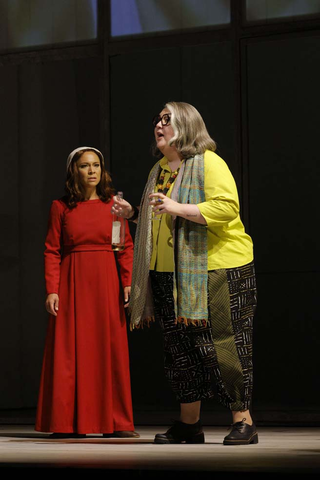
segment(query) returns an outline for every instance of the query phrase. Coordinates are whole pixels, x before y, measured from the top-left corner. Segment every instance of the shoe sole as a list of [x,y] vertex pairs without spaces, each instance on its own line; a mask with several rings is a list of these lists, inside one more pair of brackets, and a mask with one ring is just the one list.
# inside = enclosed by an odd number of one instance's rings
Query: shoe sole
[[154,442],[156,444],[201,444],[205,443],[205,438],[203,433],[201,433],[189,439],[179,441],[173,439],[171,440],[167,438],[160,438],[155,437]]
[[246,440],[224,440],[223,443],[225,445],[245,445],[254,444],[258,444],[258,435],[256,432],[250,439]]

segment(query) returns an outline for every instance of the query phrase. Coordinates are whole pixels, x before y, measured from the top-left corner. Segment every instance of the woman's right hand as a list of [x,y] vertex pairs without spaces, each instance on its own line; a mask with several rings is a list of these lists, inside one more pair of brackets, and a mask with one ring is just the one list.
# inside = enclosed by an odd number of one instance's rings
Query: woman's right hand
[[133,216],[134,210],[130,203],[123,199],[119,199],[116,195],[112,198],[114,203],[111,209],[111,213],[112,213],[123,218],[128,219]]
[[46,311],[52,315],[57,316],[57,312],[59,307],[59,297],[57,294],[53,293],[47,296],[45,303]]

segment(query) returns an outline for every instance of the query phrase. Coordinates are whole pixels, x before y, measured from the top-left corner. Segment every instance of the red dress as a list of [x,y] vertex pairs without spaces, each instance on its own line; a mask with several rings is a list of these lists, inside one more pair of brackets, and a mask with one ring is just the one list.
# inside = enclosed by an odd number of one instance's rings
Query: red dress
[[[105,203],[98,199],[81,202],[73,209],[69,209],[62,200],[56,200],[52,203],[45,246],[45,277],[47,294],[56,292],[59,296],[59,308],[57,317],[50,316],[44,354],[37,411],[35,430],[44,432],[79,433],[110,433],[121,430],[134,430],[132,407],[126,320],[122,297],[123,287],[131,285],[131,280],[133,253],[133,244],[128,225],[126,225],[126,248],[121,252],[117,252],[118,266],[111,247],[112,201]],[[122,284],[119,279],[118,267]]]

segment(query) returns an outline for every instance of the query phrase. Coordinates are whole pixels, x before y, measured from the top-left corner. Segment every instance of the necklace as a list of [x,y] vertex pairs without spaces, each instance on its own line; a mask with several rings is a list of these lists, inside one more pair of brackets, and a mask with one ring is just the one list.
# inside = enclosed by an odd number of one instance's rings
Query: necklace
[[172,184],[175,180],[178,175],[180,168],[180,166],[178,169],[171,173],[170,177],[164,187],[165,170],[162,170],[162,171],[157,184],[157,190],[158,192],[163,194],[166,195]]

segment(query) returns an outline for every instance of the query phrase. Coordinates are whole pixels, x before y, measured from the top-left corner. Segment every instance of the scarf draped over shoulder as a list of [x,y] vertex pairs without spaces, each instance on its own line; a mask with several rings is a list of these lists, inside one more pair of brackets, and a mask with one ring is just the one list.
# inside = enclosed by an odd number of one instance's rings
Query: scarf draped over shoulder
[[[176,317],[176,321],[197,325],[208,322],[207,293],[207,271],[208,259],[207,230],[205,226],[180,217],[173,217],[173,237],[175,269],[174,274],[174,293]],[[149,272],[152,250],[152,208],[149,204],[149,195],[155,191],[155,186],[161,170],[160,162],[157,162],[151,171],[142,196],[135,239],[131,294],[129,308],[131,329],[142,327],[154,320],[153,302]],[[188,159],[183,162],[173,187],[171,195],[171,199],[184,204],[197,204],[205,201],[204,180],[204,155],[197,155]]]

